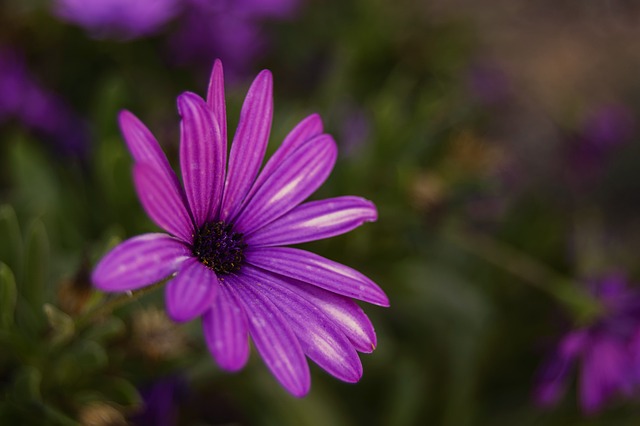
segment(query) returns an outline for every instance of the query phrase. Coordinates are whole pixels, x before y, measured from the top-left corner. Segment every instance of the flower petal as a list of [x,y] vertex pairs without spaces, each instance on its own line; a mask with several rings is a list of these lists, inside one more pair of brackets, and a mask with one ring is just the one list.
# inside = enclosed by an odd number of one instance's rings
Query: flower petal
[[226,107],[225,99],[224,80],[223,66],[220,60],[216,58],[212,71],[210,79],[207,97],[207,103],[213,112],[214,117],[219,125],[221,135],[225,145],[224,156],[225,154],[225,160],[224,164],[226,165],[226,154],[227,132]]
[[227,144],[228,140],[227,133],[227,122],[224,83],[224,76],[222,62],[216,58],[213,68],[210,79],[207,97],[207,102],[220,129],[221,141],[218,148],[222,166],[222,176],[217,178],[216,185],[218,185],[219,197],[216,201],[212,203],[212,213],[209,219],[212,220],[218,216],[223,193],[225,170],[227,163]]
[[360,306],[351,299],[309,284],[304,282],[279,276],[279,284],[300,295],[320,309],[325,315],[331,319],[334,323],[347,336],[357,351],[368,353],[372,352],[378,343],[373,325]]
[[237,276],[235,285],[227,287],[237,298],[243,306],[248,318],[249,331],[256,347],[268,367],[280,383],[294,396],[301,397],[308,393],[310,386],[310,374],[307,362],[298,340],[287,321],[272,301],[262,292],[257,290],[257,285],[243,276]]
[[180,194],[165,175],[152,166],[146,163],[136,163],[133,169],[134,184],[140,201],[148,215],[156,224],[166,231],[188,243],[192,241],[193,224],[188,211]]
[[551,406],[557,403],[563,395],[566,389],[567,383],[567,378],[574,361],[563,357],[556,353],[554,353],[543,363],[538,375],[534,389],[533,396],[536,403],[543,407]]
[[167,312],[170,318],[177,322],[182,322],[189,321],[201,315],[211,307],[215,299],[218,292],[218,280],[214,271],[206,267],[195,258],[191,257],[184,262],[181,266],[176,277],[167,284],[165,293]]
[[337,155],[336,144],[329,135],[322,135],[313,139],[290,155],[273,173],[256,192],[235,221],[236,229],[240,232],[248,234],[263,227],[295,207],[321,186],[329,175],[335,163]]
[[306,355],[332,375],[344,381],[352,383],[356,382],[362,377],[362,366],[357,353],[347,338],[333,322],[317,307],[299,295],[284,286],[279,286],[279,280],[274,277],[249,266],[245,266],[243,272],[261,285],[256,286],[256,291],[263,293],[276,305],[297,336]]
[[97,288],[103,291],[115,292],[135,290],[152,284],[166,278],[175,272],[179,267],[191,254],[189,249],[180,241],[166,234],[153,233],[137,236],[127,240],[118,245],[102,258],[92,273],[92,281]]
[[272,248],[258,248],[250,250],[245,253],[247,262],[251,264],[278,274],[312,284],[338,294],[382,306],[389,306],[388,298],[379,286],[358,271],[310,252],[294,248],[284,247],[274,247]]
[[273,111],[272,76],[268,70],[264,70],[255,79],[246,96],[241,112],[238,126],[230,152],[229,166],[225,184],[224,193],[220,214],[221,220],[229,222],[236,214],[255,179],[265,154],[271,128]]
[[118,117],[120,128],[126,143],[136,163],[146,163],[151,165],[159,171],[163,173],[167,173],[173,176],[177,185],[177,179],[166,157],[152,133],[148,129],[135,115],[128,111],[122,110]]
[[597,336],[591,341],[584,353],[579,383],[579,394],[582,407],[586,414],[593,414],[600,410],[605,402],[616,392],[624,393],[628,391],[627,387],[630,383],[631,366],[626,347],[620,342],[605,336]]
[[248,200],[262,185],[290,154],[294,152],[301,146],[313,138],[322,134],[323,128],[322,120],[318,114],[312,114],[301,121],[286,137],[281,145],[271,157],[261,172],[246,198]]
[[223,141],[212,111],[200,97],[192,93],[185,92],[178,99],[178,106],[179,112],[182,117],[181,128],[180,161],[186,195],[197,226],[201,226],[205,222],[213,218],[213,211],[216,210],[222,193],[222,184],[224,177],[224,166],[226,145]]
[[221,368],[228,371],[238,371],[246,364],[249,354],[247,318],[243,308],[231,292],[227,289],[228,285],[235,285],[234,278],[230,276],[220,283],[219,293],[210,309],[204,314],[202,322],[205,337],[209,350]]
[[287,214],[256,232],[245,236],[245,240],[251,247],[264,246],[276,246],[294,244],[313,241],[338,235],[348,232],[366,222],[372,222],[378,219],[375,204],[363,198],[352,196],[344,196],[328,199],[308,202],[297,207]]

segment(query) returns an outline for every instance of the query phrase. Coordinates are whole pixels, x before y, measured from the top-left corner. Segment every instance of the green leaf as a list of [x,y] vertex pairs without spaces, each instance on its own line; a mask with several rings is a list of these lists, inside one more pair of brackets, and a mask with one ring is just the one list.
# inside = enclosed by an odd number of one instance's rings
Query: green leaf
[[0,329],[8,329],[13,325],[17,299],[17,290],[14,275],[9,266],[4,263],[0,262]]
[[116,317],[109,317],[104,320],[94,324],[94,325],[86,330],[83,335],[88,339],[101,343],[108,341],[122,335],[126,332],[126,327],[124,322],[120,319]]
[[51,340],[54,345],[62,344],[67,342],[72,338],[75,333],[75,324],[72,318],[67,314],[58,309],[54,306],[48,303],[43,306],[43,310],[46,316],[52,332],[51,336]]
[[6,264],[15,271],[20,271],[20,258],[23,251],[23,245],[19,226],[15,211],[10,205],[2,205],[0,208],[0,234],[2,238],[0,241],[0,260]]
[[24,366],[23,369],[16,373],[14,381],[14,386],[12,394],[14,400],[19,401],[40,402],[42,399],[40,391],[40,387],[42,379],[42,373],[33,366]]
[[67,348],[56,362],[56,369],[53,373],[56,380],[61,383],[74,383],[88,380],[95,376],[96,372],[107,366],[108,362],[108,355],[102,346],[95,342],[85,340]]
[[122,378],[114,377],[109,378],[102,378],[97,387],[100,392],[104,394],[108,401],[115,403],[128,410],[134,410],[142,406],[142,399],[136,387],[128,381]]
[[25,253],[25,270],[24,281],[21,286],[21,293],[33,308],[40,312],[43,304],[46,288],[45,286],[48,269],[49,253],[49,244],[47,234],[44,225],[41,221],[35,220],[31,225],[27,233]]

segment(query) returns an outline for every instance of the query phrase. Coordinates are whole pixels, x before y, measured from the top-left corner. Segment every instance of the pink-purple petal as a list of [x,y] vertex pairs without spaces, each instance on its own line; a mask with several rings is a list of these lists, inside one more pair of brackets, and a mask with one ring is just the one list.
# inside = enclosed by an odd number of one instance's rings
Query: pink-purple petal
[[156,224],[166,231],[188,243],[192,241],[193,224],[189,213],[182,197],[177,188],[171,184],[169,177],[147,163],[136,163],[133,169],[133,177],[136,190],[140,201],[148,215]]
[[366,222],[372,222],[377,220],[377,210],[373,203],[363,198],[352,196],[344,196],[328,199],[308,202],[300,205],[285,215],[256,232],[245,237],[245,241],[252,247],[289,245],[313,241],[338,235],[351,231]]
[[226,105],[225,99],[224,80],[223,66],[220,60],[216,59],[211,73],[207,97],[207,103],[211,109],[216,120],[219,126],[221,135],[225,145],[224,156],[225,154],[225,160],[224,164],[226,165],[226,154],[227,132]]
[[294,248],[284,247],[274,247],[270,248],[256,248],[246,252],[246,259],[248,263],[281,275],[309,283],[333,292],[339,294],[381,306],[389,306],[389,300],[380,287],[364,275],[353,269],[310,252]]
[[273,109],[273,90],[272,75],[268,70],[264,70],[255,79],[247,94],[242,108],[238,125],[230,153],[229,165],[225,183],[224,194],[219,217],[224,221],[229,221],[234,218],[243,202],[253,183],[263,160],[267,145],[271,128]]
[[304,119],[290,131],[281,145],[271,157],[268,161],[255,182],[246,198],[248,200],[254,194],[282,163],[291,154],[311,139],[322,134],[323,130],[322,120],[318,114],[312,114]]
[[209,106],[198,96],[192,93],[187,92],[178,97],[178,109],[182,118],[181,125],[180,163],[186,195],[197,226],[200,226],[212,218],[220,199],[224,174],[224,160],[226,147],[222,140],[218,125]]
[[587,414],[592,414],[600,410],[606,401],[618,390],[624,391],[625,385],[625,379],[629,378],[629,365],[626,350],[621,343],[615,342],[612,338],[601,336],[592,336],[592,342],[584,353],[579,381],[579,396],[582,407]]
[[322,135],[312,139],[294,152],[279,166],[256,192],[244,207],[235,222],[236,227],[239,231],[247,234],[260,229],[297,206],[321,186],[329,175],[335,163],[337,155],[336,144],[329,135]]
[[320,309],[345,335],[351,342],[356,350],[366,353],[371,353],[377,345],[377,339],[373,325],[360,306],[351,299],[304,282],[279,276],[279,284],[298,294],[306,299]]
[[238,275],[235,285],[228,287],[244,307],[248,320],[249,331],[256,348],[262,357],[265,363],[276,378],[291,394],[297,397],[302,397],[308,393],[310,386],[310,374],[307,362],[299,342],[287,321],[273,302],[256,288],[261,285]]
[[168,282],[166,287],[165,296],[167,311],[170,318],[177,322],[182,322],[189,321],[200,316],[211,307],[218,293],[218,281],[215,272],[198,261],[198,259],[191,257],[182,264],[175,278]]
[[248,359],[249,354],[248,331],[247,318],[243,308],[227,288],[230,285],[235,285],[234,278],[230,276],[220,283],[219,293],[210,309],[204,314],[202,322],[205,339],[210,352],[220,367],[228,371],[237,371],[244,367]]
[[243,272],[257,282],[256,291],[262,293],[272,301],[279,309],[292,328],[299,340],[303,350],[307,356],[332,375],[344,381],[352,383],[359,381],[362,375],[362,366],[357,353],[347,338],[333,322],[317,307],[304,298],[284,286],[279,285],[278,279],[271,275],[266,274],[254,268],[247,266]]
[[153,233],[137,236],[127,240],[118,245],[105,255],[95,268],[92,274],[92,281],[97,288],[103,291],[113,292],[132,291],[150,285],[166,278],[177,271],[179,267],[191,254],[189,249],[180,241],[166,234]]
[[135,115],[128,111],[124,110],[120,112],[118,119],[121,131],[128,147],[136,163],[146,163],[151,165],[159,171],[165,173],[172,175],[177,183],[177,179],[166,157],[152,133],[148,129]]

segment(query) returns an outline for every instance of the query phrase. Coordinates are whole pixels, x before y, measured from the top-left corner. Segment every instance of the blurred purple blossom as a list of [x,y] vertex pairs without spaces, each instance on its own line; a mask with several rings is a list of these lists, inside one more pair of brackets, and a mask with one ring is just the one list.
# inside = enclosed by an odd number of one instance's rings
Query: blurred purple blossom
[[28,70],[25,62],[20,54],[8,48],[0,48],[0,113],[0,124],[13,119],[39,136],[49,141],[64,154],[82,156],[86,153],[88,146],[88,130],[85,123],[69,109],[65,102],[56,95],[42,87]]
[[486,61],[472,64],[467,71],[466,78],[466,84],[469,91],[474,98],[482,104],[493,106],[498,105],[504,102],[509,98],[511,91],[510,82],[506,72],[497,65]]
[[133,424],[137,426],[171,426],[177,424],[180,404],[187,398],[189,390],[187,381],[182,376],[170,376],[161,378],[140,389],[144,404],[142,410],[132,417]]
[[340,119],[339,130],[342,152],[347,157],[357,155],[365,144],[371,133],[372,121],[368,112],[360,106],[349,103],[338,109]]
[[200,63],[208,67],[211,63],[211,58],[217,57],[224,61],[228,73],[232,76],[246,72],[250,64],[264,52],[270,41],[262,23],[269,20],[281,20],[293,17],[300,0],[223,0],[219,1],[197,0],[184,0],[185,11],[176,31],[169,36],[170,51],[174,61],[180,63]]
[[80,26],[91,32],[94,37],[101,38],[132,39],[152,34],[160,29],[165,24],[175,17],[179,10],[180,0],[55,0],[54,13],[63,20]]
[[608,104],[601,106],[590,113],[585,120],[580,131],[570,139],[567,145],[565,157],[569,167],[567,168],[571,179],[574,183],[590,183],[599,177],[608,160],[615,151],[631,139],[635,125],[631,111],[625,106],[618,104]]
[[592,414],[602,409],[603,405],[616,395],[629,396],[635,391],[640,379],[638,362],[640,353],[640,293],[628,287],[624,277],[616,274],[590,284],[591,293],[601,302],[603,310],[599,318],[587,326],[570,331],[561,339],[556,348],[541,368],[534,394],[535,401],[542,406],[550,406],[558,402],[565,392],[573,368],[578,363],[578,398],[583,411],[588,414]]

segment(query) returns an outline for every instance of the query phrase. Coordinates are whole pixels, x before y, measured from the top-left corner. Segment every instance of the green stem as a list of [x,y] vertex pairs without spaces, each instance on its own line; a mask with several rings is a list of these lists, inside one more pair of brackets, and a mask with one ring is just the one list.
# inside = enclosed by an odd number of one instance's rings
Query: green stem
[[569,309],[578,324],[583,324],[589,322],[601,312],[600,303],[577,283],[559,273],[533,258],[526,253],[488,236],[469,232],[455,231],[449,235],[449,239],[457,246],[494,265],[518,277],[523,281],[546,293]]
[[110,298],[105,301],[76,319],[75,324],[76,330],[82,329],[97,319],[109,313],[123,305],[125,305],[138,299],[144,295],[150,293],[164,284],[167,280],[163,280],[156,283],[138,290],[121,294]]

